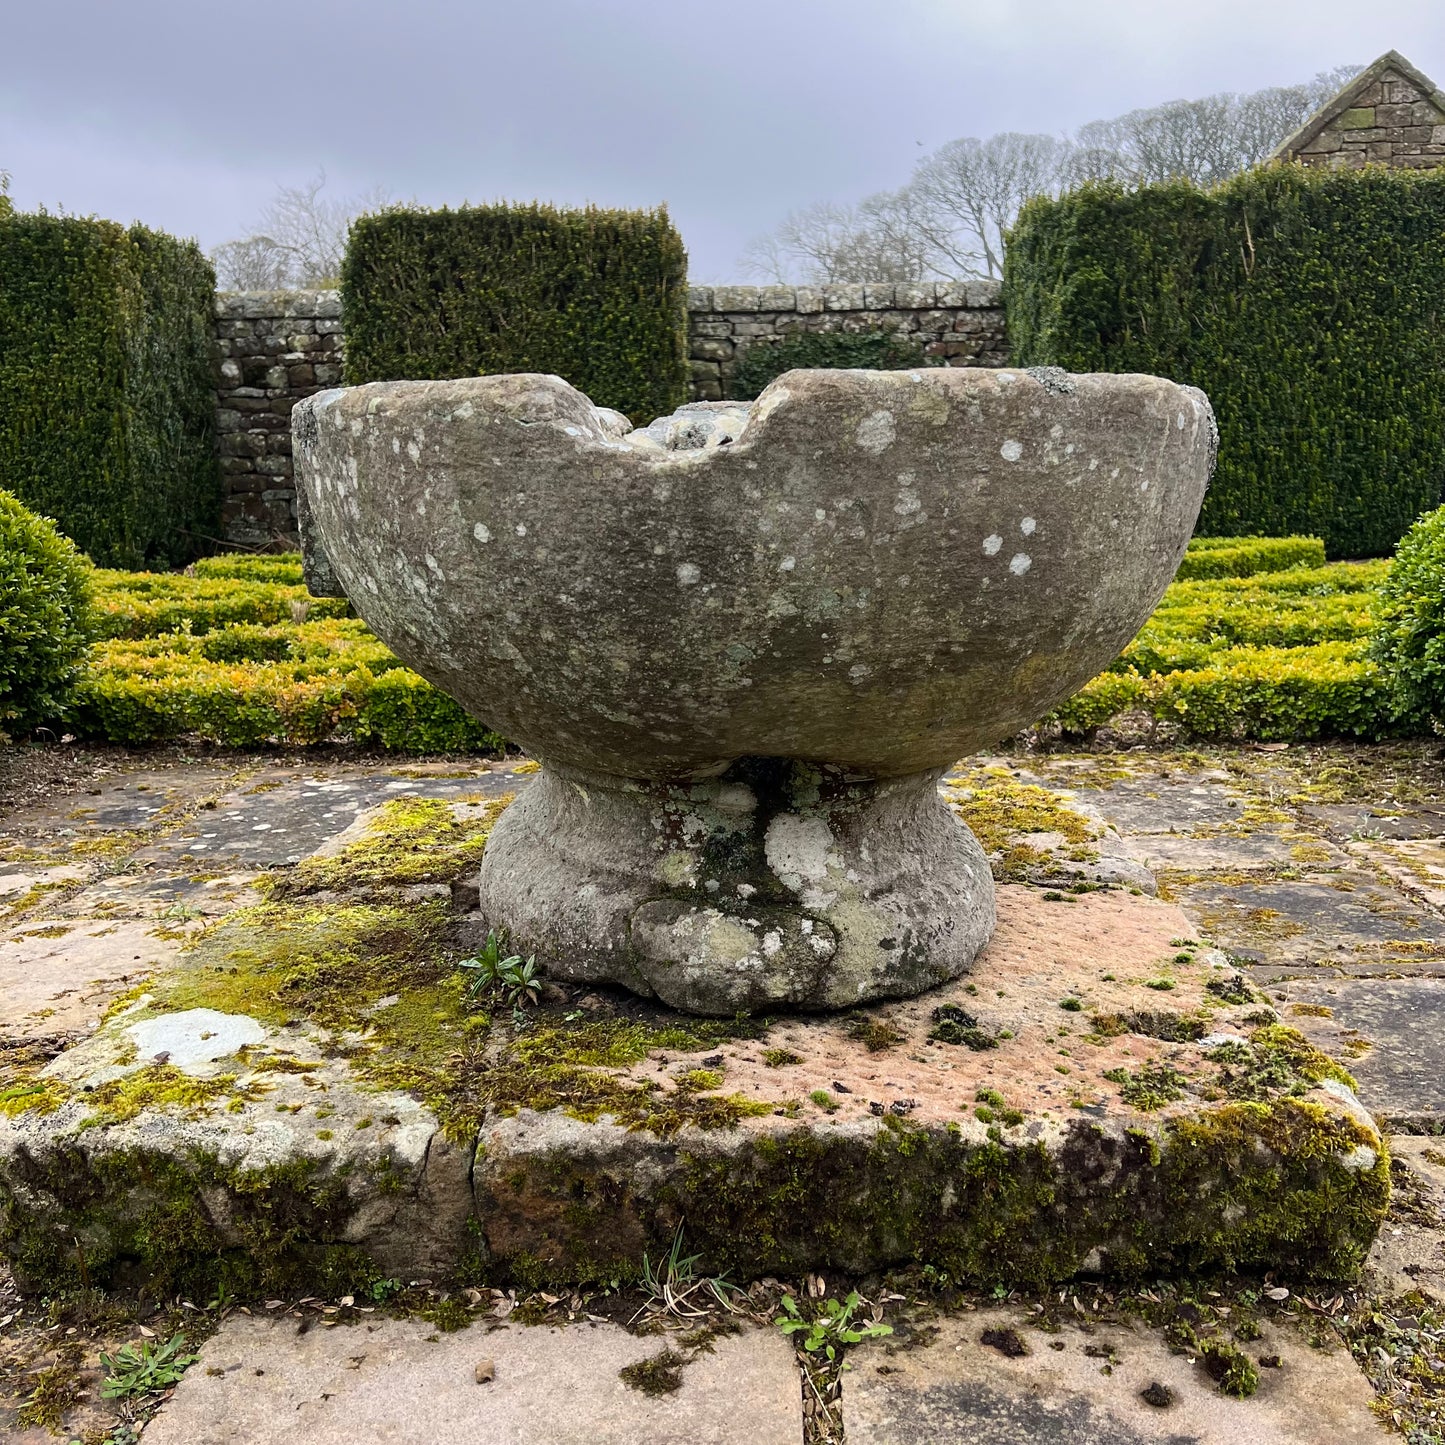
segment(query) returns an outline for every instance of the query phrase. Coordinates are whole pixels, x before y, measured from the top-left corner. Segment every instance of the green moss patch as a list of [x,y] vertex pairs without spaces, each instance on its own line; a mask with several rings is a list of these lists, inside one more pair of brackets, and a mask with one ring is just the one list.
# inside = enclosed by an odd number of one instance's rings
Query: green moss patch
[[449,882],[478,867],[491,829],[512,795],[490,801],[474,819],[459,818],[449,801],[409,796],[387,801],[367,826],[362,836],[333,855],[308,858],[291,870],[270,873],[265,884],[272,899],[294,899],[324,891],[361,893],[413,884]]
[[1229,1103],[1148,1131],[1113,1132],[1081,1118],[1056,1143],[984,1141],[888,1118],[870,1135],[819,1128],[718,1136],[716,1144],[689,1144],[679,1156],[653,1144],[603,1159],[570,1157],[560,1152],[478,1159],[476,1185],[499,1270],[522,1263],[538,1277],[583,1282],[610,1278],[647,1250],[657,1255],[682,1217],[708,1271],[725,1270],[743,1278],[824,1269],[860,1272],[899,1262],[927,1266],[969,1286],[1039,1287],[1075,1275],[1088,1261],[1117,1277],[1274,1268],[1304,1277],[1347,1279],[1357,1272],[1389,1201],[1389,1166],[1376,1133],[1312,1101],[1285,1099],[1269,1105]]

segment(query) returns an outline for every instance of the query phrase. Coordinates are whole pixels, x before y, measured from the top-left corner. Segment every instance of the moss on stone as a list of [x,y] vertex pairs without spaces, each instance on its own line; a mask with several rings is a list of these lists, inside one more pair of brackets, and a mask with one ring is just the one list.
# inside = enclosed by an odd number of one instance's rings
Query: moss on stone
[[1329,1079],[1353,1089],[1356,1083],[1350,1074],[1291,1027],[1273,1023],[1254,1028],[1247,1042],[1230,1041],[1209,1051],[1207,1058],[1219,1068],[1219,1088],[1230,1098],[1241,1100],[1264,1100],[1282,1093],[1298,1095]]
[[273,899],[297,898],[325,891],[361,893],[416,884],[449,882],[478,867],[491,829],[513,795],[488,801],[475,818],[459,818],[450,801],[408,796],[387,801],[365,828],[361,836],[332,855],[309,857],[292,869],[268,873],[262,885]]
[[16,1084],[0,1092],[0,1112],[12,1118],[25,1113],[48,1114],[60,1108],[69,1096],[69,1091],[59,1080],[32,1078]]
[[[57,1293],[94,1282],[155,1301],[177,1293],[208,1298],[223,1289],[233,1298],[285,1291],[336,1293],[362,1289],[378,1273],[361,1250],[338,1243],[349,1211],[344,1177],[310,1160],[256,1170],[234,1168],[199,1150],[182,1160],[141,1148],[98,1154],[58,1150],[43,1162],[26,1155],[13,1157],[0,1199],[0,1236],[21,1282]],[[16,1188],[50,1201],[45,1210],[19,1207]],[[217,1222],[204,1200],[226,1199],[224,1223]]]
[[1149,1060],[1133,1071],[1121,1067],[1106,1071],[1102,1077],[1120,1086],[1120,1094],[1125,1103],[1142,1112],[1152,1112],[1183,1097],[1186,1078],[1179,1071],[1157,1060]]
[[[1028,834],[1057,834],[1076,849],[1098,837],[1099,828],[1050,789],[1016,781],[1004,768],[976,768],[946,781],[945,797],[978,839],[991,862],[995,877],[1003,881],[1022,880],[1046,855],[1018,840]],[[1093,854],[1080,853],[1080,859],[1087,861]]]
[[682,1384],[682,1371],[689,1357],[668,1347],[658,1354],[647,1359],[624,1367],[619,1372],[619,1377],[625,1384],[649,1397],[657,1397],[678,1391]]
[[1227,1104],[1197,1116],[1116,1135],[1080,1118],[1060,1146],[978,1139],[890,1118],[870,1137],[851,1131],[793,1131],[751,1136],[712,1148],[689,1142],[669,1180],[639,1192],[633,1170],[557,1158],[523,1163],[505,1179],[478,1180],[500,1271],[510,1271],[520,1251],[534,1276],[558,1283],[606,1279],[620,1260],[664,1249],[682,1218],[706,1268],[750,1277],[827,1269],[862,1272],[885,1263],[927,1264],[963,1285],[1037,1287],[1072,1276],[1097,1249],[1107,1274],[1213,1273],[1262,1267],[1289,1270],[1301,1278],[1348,1279],[1355,1275],[1389,1201],[1388,1165],[1375,1133],[1313,1103],[1285,1098],[1269,1104]]

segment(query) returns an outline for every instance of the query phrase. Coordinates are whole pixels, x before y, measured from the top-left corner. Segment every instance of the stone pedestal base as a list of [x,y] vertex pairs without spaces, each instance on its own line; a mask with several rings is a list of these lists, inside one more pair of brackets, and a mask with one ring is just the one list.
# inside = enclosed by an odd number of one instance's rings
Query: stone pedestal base
[[883,781],[853,777],[834,767],[770,758],[741,759],[719,777],[670,786],[549,767],[504,814],[490,840],[480,878],[481,911],[491,927],[505,931],[511,950],[536,957],[551,975],[575,981],[611,981],[689,1012],[718,1016],[750,1011],[843,1009],[877,999],[909,997],[964,973],[995,929],[994,889],[986,858],[973,836],[937,794],[938,770]]

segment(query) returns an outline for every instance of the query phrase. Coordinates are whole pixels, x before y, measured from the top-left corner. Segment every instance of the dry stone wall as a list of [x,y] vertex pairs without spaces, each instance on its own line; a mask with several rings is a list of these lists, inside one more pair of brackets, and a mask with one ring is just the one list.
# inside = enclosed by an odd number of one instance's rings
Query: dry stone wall
[[264,547],[280,541],[296,544],[295,490],[291,454],[291,409],[299,400],[341,380],[342,339],[340,297],[336,291],[269,291],[218,294],[215,305],[218,445],[223,479],[222,527],[225,540],[240,547]]
[[998,281],[979,280],[964,282],[835,285],[818,287],[770,286],[689,287],[689,361],[692,395],[701,401],[730,397],[729,385],[743,352],[750,346],[771,344],[798,333],[890,329],[920,340],[927,354],[957,366],[1001,366],[1008,362],[1004,314]]
[[[290,413],[297,401],[341,380],[343,341],[339,293],[332,291],[225,292],[216,297],[216,343],[218,434],[224,483],[223,529],[226,542],[249,548],[296,542],[295,484],[292,471]],[[998,281],[825,286],[698,286],[689,288],[689,358],[692,397],[706,401],[725,397],[739,360],[748,346],[771,344],[800,332],[892,329],[920,340],[927,354],[954,366],[1002,366],[1008,361],[1005,321]]]

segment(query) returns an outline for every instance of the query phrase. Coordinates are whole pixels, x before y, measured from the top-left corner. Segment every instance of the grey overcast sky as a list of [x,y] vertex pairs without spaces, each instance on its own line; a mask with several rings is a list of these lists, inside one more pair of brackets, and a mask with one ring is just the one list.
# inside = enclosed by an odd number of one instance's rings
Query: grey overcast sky
[[279,183],[299,183],[323,166],[337,194],[383,185],[397,198],[437,204],[513,198],[635,206],[667,202],[688,244],[694,280],[735,280],[741,246],[796,205],[819,199],[846,201],[904,180],[918,155],[952,138],[1009,129],[1063,132],[1085,121],[1170,99],[1289,83],[1396,48],[1445,85],[1445,0],[800,0],[129,0],[0,0],[0,169],[10,170],[15,201],[147,223],[212,244],[241,235]]

